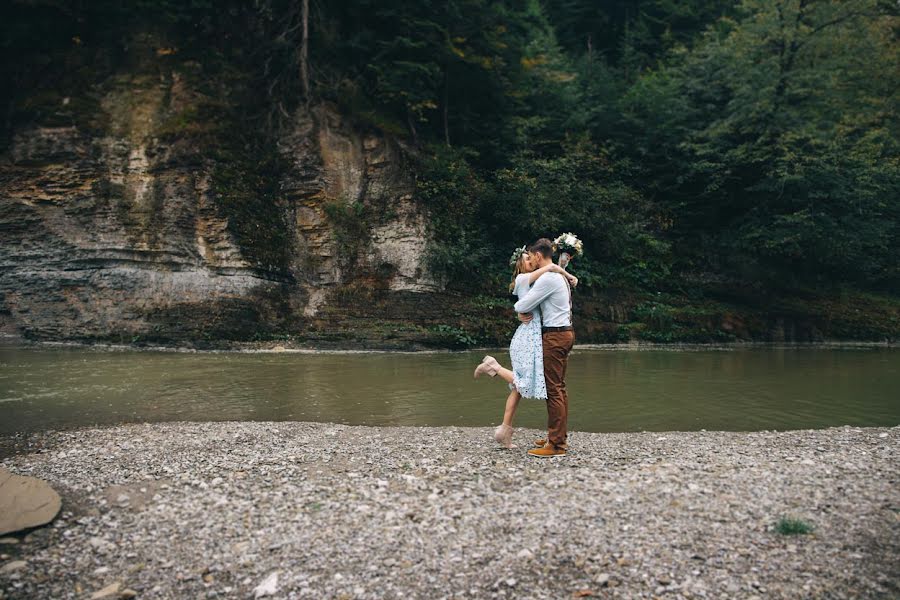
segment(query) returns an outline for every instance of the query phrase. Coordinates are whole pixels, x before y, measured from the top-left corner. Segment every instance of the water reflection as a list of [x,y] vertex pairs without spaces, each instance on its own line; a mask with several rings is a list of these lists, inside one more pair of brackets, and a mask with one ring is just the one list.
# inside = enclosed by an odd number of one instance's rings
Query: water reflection
[[[497,423],[507,390],[500,380],[472,380],[471,373],[482,354],[201,354],[61,349],[1,349],[0,359],[0,433],[135,421],[202,420],[307,420],[379,425],[445,425],[483,426]],[[801,349],[749,349],[729,351],[628,351],[576,350],[569,368],[570,424],[573,429],[600,431],[723,429],[732,430],[811,428],[839,425],[897,425],[900,421],[900,350],[882,348],[869,350]],[[545,425],[545,410],[542,402],[524,400],[517,424],[539,428]]]

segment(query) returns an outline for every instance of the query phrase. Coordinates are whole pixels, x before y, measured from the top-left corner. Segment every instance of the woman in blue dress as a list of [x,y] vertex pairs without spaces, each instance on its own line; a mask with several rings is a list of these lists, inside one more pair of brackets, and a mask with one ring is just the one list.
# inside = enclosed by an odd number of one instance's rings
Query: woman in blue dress
[[[522,397],[547,400],[547,393],[544,375],[541,329],[541,317],[539,309],[535,309],[532,321],[519,325],[510,343],[511,370],[502,367],[494,357],[486,355],[473,374],[476,378],[483,373],[494,377],[498,375],[509,384],[511,391],[507,400],[502,424],[495,429],[494,438],[501,445],[507,448],[512,448],[511,440],[513,432],[512,421],[519,402]],[[520,299],[526,295],[535,281],[547,272],[558,272],[567,277],[574,288],[579,280],[558,265],[552,264],[535,270],[535,262],[523,246],[513,253],[510,263],[513,268],[513,275],[509,290]]]

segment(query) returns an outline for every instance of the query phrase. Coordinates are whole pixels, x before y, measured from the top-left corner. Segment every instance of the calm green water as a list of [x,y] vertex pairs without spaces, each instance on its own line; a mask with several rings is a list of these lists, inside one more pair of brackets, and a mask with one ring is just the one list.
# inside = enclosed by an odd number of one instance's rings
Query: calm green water
[[[183,420],[303,420],[375,425],[487,426],[500,422],[506,387],[499,379],[472,379],[472,371],[483,353],[401,354],[206,354],[68,349],[32,349],[0,348],[0,433],[128,422]],[[894,426],[900,423],[900,349],[759,349],[684,351],[575,350],[569,365],[570,428],[591,431],[679,430],[746,430],[812,428],[842,425]],[[546,426],[543,402],[523,401],[516,424],[538,428]],[[496,357],[508,365],[508,356],[500,351]]]

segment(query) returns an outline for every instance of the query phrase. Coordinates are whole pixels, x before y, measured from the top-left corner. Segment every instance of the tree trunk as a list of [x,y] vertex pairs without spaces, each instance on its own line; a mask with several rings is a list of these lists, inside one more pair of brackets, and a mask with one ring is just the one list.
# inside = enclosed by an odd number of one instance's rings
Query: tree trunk
[[789,45],[787,41],[787,34],[784,27],[784,17],[781,5],[778,5],[778,11],[781,28],[781,37],[779,47],[779,75],[774,92],[773,114],[780,109],[788,86],[788,80],[801,44],[799,39],[801,23],[808,0],[800,0],[794,20],[792,36]]
[[590,78],[592,74],[593,52],[592,42],[592,38],[591,34],[587,34],[587,45],[588,67],[588,77]]
[[420,147],[418,135],[415,125],[415,117],[412,111],[407,107],[407,120],[409,129],[413,139],[413,142],[416,147]]
[[448,98],[449,94],[448,90],[449,84],[449,79],[448,70],[445,69],[444,74],[443,107],[443,123],[445,138],[445,142],[448,148],[451,146],[449,133],[448,114]]
[[300,60],[301,82],[305,101],[308,107],[310,100],[309,74],[308,63],[308,29],[309,7],[309,0],[302,0],[302,36],[300,54]]

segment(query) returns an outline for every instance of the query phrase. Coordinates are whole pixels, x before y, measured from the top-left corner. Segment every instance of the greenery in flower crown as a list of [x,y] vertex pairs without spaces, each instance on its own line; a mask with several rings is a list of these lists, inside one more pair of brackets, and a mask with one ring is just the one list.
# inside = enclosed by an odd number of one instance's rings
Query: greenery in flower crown
[[524,245],[520,248],[516,248],[510,257],[509,266],[514,267],[519,259],[526,251],[527,245]]

